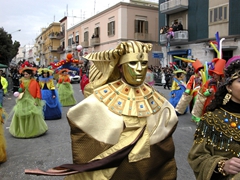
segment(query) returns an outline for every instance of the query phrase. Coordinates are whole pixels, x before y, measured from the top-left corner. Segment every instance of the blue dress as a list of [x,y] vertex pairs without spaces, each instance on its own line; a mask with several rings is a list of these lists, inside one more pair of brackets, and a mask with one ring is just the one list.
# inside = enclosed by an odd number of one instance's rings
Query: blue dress
[[[48,78],[39,77],[39,82],[41,89],[42,101],[43,99],[46,103],[43,110],[44,110],[44,119],[47,120],[52,120],[61,119],[62,115],[61,105],[59,101],[58,93],[55,89],[53,82],[53,77],[51,76]],[[55,98],[52,97],[55,96]],[[50,88],[52,89],[49,89]]]
[[[186,87],[183,81],[178,80],[177,78],[173,78],[173,82],[172,89],[170,93],[170,97],[169,101],[174,107],[175,108],[180,100],[181,97],[184,92],[185,92],[186,88]],[[184,113],[185,114],[187,112],[188,108],[189,107],[187,107]],[[179,115],[178,112],[177,114]]]

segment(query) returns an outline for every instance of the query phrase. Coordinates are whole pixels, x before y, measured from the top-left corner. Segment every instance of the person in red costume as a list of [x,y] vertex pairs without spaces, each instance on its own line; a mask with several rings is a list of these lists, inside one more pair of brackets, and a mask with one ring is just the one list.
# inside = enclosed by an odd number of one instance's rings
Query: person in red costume
[[36,72],[36,68],[29,67],[25,67],[20,70],[20,73],[23,74],[23,78],[21,78],[21,82],[19,90],[20,93],[17,99],[16,104],[13,109],[14,113],[10,126],[9,131],[14,137],[19,138],[30,138],[39,136],[45,133],[48,129],[48,127],[44,120],[43,109],[44,103],[45,102],[41,100],[41,94],[40,87],[38,83],[34,77],[34,73]]
[[224,73],[224,67],[226,63],[227,62],[223,59],[215,58],[211,61],[216,64],[214,64],[214,68],[213,70],[209,69],[208,72],[211,77],[209,80],[207,80],[205,84],[203,84],[200,90],[201,93],[207,98],[204,104],[203,111],[202,109],[202,114],[204,114],[206,110],[206,108],[210,103],[214,97],[214,95],[218,88],[220,86],[223,79]]
[[196,98],[197,93],[198,93],[197,89],[202,85],[201,75],[200,70],[203,69],[203,66],[201,62],[197,59],[193,64],[192,62],[192,65],[194,69],[194,74],[192,75],[187,83],[185,93],[190,94],[191,94],[193,98],[191,102],[190,103],[190,113],[192,109]]

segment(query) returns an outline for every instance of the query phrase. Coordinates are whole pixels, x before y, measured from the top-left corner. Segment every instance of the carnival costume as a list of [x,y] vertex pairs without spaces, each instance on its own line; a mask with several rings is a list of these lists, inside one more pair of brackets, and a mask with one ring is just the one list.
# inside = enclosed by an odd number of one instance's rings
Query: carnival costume
[[68,74],[64,75],[63,73],[64,71],[68,72],[70,70],[66,69],[61,69],[63,70],[60,70],[58,74],[59,74],[58,84],[57,85],[58,87],[59,99],[62,106],[72,106],[76,104],[76,101],[74,97],[74,93],[73,88],[70,82],[70,79]]
[[[228,89],[232,84],[234,80],[239,81],[238,78],[240,78],[240,59],[239,61],[240,56],[228,60],[233,63],[236,59],[238,61],[236,65],[237,66],[233,65],[225,71],[232,74],[226,74],[226,79],[224,83],[218,91],[209,107],[208,111],[202,116],[198,126],[195,133],[194,143],[189,153],[188,157],[188,161],[193,170],[197,180],[229,180],[240,179],[240,173],[232,174],[228,174],[223,170],[226,161],[231,159],[234,157],[240,158],[240,151],[239,153],[240,145],[240,104],[232,100],[230,94],[232,91]],[[235,168],[233,164],[227,167],[229,171],[231,167]],[[238,68],[236,72],[233,68],[235,66]],[[235,85],[235,89],[238,85]]]
[[[172,85],[171,89],[169,102],[173,105],[174,109],[176,107],[179,101],[183,94],[186,89],[186,85],[184,81],[183,80],[182,74],[180,77],[176,77],[176,75],[173,79]],[[180,70],[177,70],[173,72],[175,75],[179,73],[184,74],[186,74],[186,72],[182,70],[178,69]],[[187,113],[188,107],[186,107],[184,113],[185,115],[186,111]]]
[[[30,138],[39,136],[45,133],[48,129],[48,127],[44,119],[43,111],[44,101],[41,100],[41,93],[39,85],[37,81],[33,78],[29,79],[23,78],[22,77],[20,87],[23,91],[17,99],[16,104],[13,109],[14,114],[10,125],[9,131],[14,137],[21,138]],[[22,71],[24,71],[25,67]]]
[[[217,81],[213,78],[209,78],[202,86],[199,91],[199,98],[200,98],[204,99],[200,101],[203,103],[195,103],[196,107],[193,108],[193,112],[192,114],[200,119],[201,115],[205,114],[206,108],[210,103],[214,97],[214,95],[221,83],[220,81]],[[223,72],[226,61],[223,59],[222,59],[215,58],[211,61],[215,63],[214,65],[214,69],[209,69],[208,72],[211,77],[213,74],[214,73],[222,77],[224,76],[224,72]],[[200,113],[195,113],[195,112],[199,112]],[[196,109],[198,110],[195,110]]]
[[2,107],[1,105],[0,108],[0,163],[2,163],[6,161],[7,159],[6,146],[6,142],[4,134],[4,119],[6,119],[7,115],[7,114],[3,108]]
[[44,77],[43,74],[39,78],[39,84],[40,86],[42,99],[45,100],[46,104],[44,108],[44,116],[45,120],[50,120],[61,119],[62,115],[61,105],[59,101],[58,93],[55,89],[54,83],[53,80],[52,71],[46,68],[42,69],[39,69],[38,72],[41,73],[43,72],[46,73],[48,72],[50,76],[48,77]]
[[[87,180],[108,179],[129,179],[133,180],[146,179],[167,179],[171,180],[176,179],[176,165],[174,157],[174,146],[172,136],[177,124],[177,117],[173,107],[167,100],[151,87],[145,83],[135,86],[127,84],[125,80],[121,79],[120,73],[118,67],[120,65],[125,73],[124,65],[129,65],[131,61],[140,62],[148,60],[148,53],[151,49],[151,44],[146,44],[135,41],[122,42],[116,49],[107,51],[88,54],[85,58],[94,62],[96,72],[90,71],[90,82],[86,85],[84,95],[88,92],[89,96],[68,111],[67,115],[71,129],[72,146],[73,160],[74,164],[60,166],[72,171],[64,172],[73,174],[65,178],[68,179],[83,179]],[[38,174],[39,172],[28,170],[25,173]],[[49,171],[40,173],[44,174],[49,173]],[[85,165],[89,168],[84,170]],[[57,174],[55,169],[53,173]],[[100,74],[97,70],[101,71]],[[102,78],[96,78],[97,76]]]

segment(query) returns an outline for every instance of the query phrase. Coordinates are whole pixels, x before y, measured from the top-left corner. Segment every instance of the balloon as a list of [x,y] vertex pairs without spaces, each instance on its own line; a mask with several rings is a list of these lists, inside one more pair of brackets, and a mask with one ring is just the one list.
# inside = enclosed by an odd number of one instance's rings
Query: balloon
[[72,58],[72,54],[68,53],[70,54],[67,54],[67,59],[71,59]]
[[19,96],[19,92],[14,92],[13,96],[14,94],[14,97],[18,97]]
[[78,44],[77,49],[79,53],[82,49],[82,46],[80,45],[79,46]]

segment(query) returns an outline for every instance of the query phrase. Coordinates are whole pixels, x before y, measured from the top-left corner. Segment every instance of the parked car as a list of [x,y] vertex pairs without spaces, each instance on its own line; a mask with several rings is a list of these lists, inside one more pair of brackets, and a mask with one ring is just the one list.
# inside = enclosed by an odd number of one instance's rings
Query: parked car
[[68,73],[70,76],[70,83],[74,83],[75,82],[80,83],[81,78],[76,71],[74,71],[70,70]]

